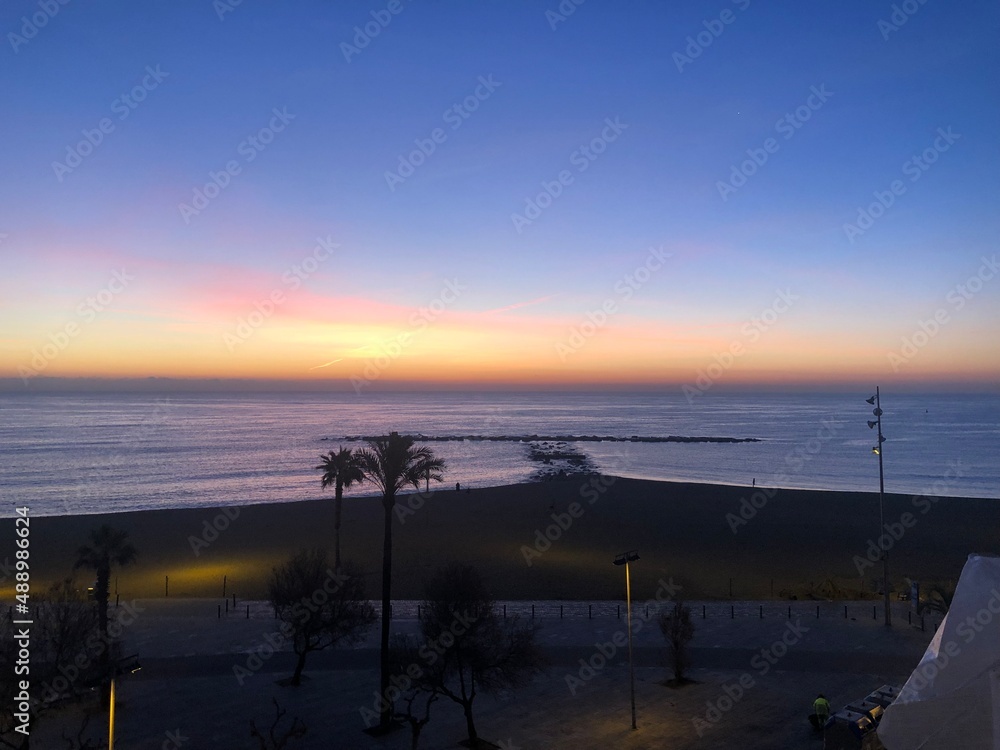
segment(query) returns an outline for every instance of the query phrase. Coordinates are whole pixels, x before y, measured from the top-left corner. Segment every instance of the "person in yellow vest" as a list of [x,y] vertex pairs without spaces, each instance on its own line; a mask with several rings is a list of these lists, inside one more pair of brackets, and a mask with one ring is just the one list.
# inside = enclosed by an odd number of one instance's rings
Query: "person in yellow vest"
[[819,731],[824,728],[830,715],[830,704],[821,692],[813,703],[814,712],[810,717],[810,721],[815,729]]

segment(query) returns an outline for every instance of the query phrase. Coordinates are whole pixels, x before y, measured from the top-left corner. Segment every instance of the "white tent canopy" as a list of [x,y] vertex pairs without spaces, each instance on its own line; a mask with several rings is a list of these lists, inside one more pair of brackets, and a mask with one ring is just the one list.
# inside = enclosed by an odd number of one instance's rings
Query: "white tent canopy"
[[962,571],[951,606],[918,665],[891,706],[887,708],[878,728],[878,735],[888,750],[955,750],[961,749],[1000,750],[1000,556],[970,555]]

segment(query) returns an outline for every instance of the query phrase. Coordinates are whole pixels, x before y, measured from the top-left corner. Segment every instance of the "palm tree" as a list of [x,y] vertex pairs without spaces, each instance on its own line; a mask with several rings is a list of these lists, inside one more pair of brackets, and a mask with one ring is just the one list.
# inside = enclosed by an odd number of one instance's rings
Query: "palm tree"
[[[377,438],[368,442],[369,447],[358,451],[356,457],[364,477],[376,485],[382,493],[384,512],[384,532],[382,578],[381,644],[380,667],[380,685],[383,698],[387,697],[390,681],[389,640],[391,584],[392,540],[392,517],[397,493],[409,485],[418,490],[420,479],[442,480],[441,472],[444,468],[444,461],[436,457],[429,447],[415,447],[413,438],[393,432],[388,436]],[[392,706],[384,699],[380,715],[380,729],[388,729],[392,716]]]
[[[108,525],[90,531],[90,544],[82,546],[78,549],[74,569],[87,568],[96,571],[96,579],[94,597],[98,605],[98,625],[105,646],[100,654],[100,663],[103,672],[110,675],[110,644],[108,640],[108,608],[110,571],[113,566],[126,566],[136,559],[137,551],[127,540],[128,533],[123,530],[115,529]],[[109,695],[106,688],[104,698],[106,703]]]
[[335,569],[339,574],[341,567],[340,542],[340,534],[343,491],[351,486],[364,480],[364,476],[352,451],[341,446],[338,452],[329,451],[329,454],[320,456],[322,463],[315,468],[323,471],[321,485],[324,489],[333,484],[335,492]]

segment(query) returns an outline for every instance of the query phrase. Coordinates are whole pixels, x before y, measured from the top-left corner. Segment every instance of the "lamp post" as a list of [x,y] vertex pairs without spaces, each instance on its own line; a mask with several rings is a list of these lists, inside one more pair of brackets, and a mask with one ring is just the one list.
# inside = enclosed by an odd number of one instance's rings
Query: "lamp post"
[[[880,407],[880,399],[879,388],[876,386],[876,394],[865,401],[869,404],[875,406],[873,413],[876,419],[866,422],[871,430],[877,427],[877,444],[872,451],[878,456],[879,470],[879,504],[880,516],[879,541],[885,533],[884,516],[884,479],[882,449],[885,438],[882,433],[881,426],[882,411]],[[882,555],[883,569],[884,613],[884,625],[891,628],[891,615],[888,576],[888,550],[879,542]]]
[[637,551],[633,550],[618,555],[614,560],[614,565],[624,565],[626,576],[627,617],[630,685],[631,711],[631,726],[633,730],[637,729],[636,719],[633,654],[632,641],[632,617],[630,587],[630,576],[629,563],[639,559]]
[[115,750],[115,719],[116,697],[116,678],[127,673],[134,673],[140,670],[141,666],[138,660],[138,653],[119,660],[112,666],[110,680],[110,696],[108,742],[108,746],[109,750]]

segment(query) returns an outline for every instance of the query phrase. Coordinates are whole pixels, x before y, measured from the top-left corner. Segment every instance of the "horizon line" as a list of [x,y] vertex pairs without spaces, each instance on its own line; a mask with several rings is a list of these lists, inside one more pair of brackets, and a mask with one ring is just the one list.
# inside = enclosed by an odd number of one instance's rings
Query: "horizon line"
[[[644,381],[618,382],[551,381],[543,382],[517,381],[442,381],[388,380],[371,382],[363,392],[358,392],[349,380],[281,379],[257,378],[99,377],[38,376],[25,382],[22,378],[0,377],[0,395],[74,393],[141,393],[164,392],[193,393],[356,393],[359,397],[370,393],[440,392],[535,392],[539,393],[562,392],[613,392],[660,393],[668,391],[682,391],[692,383],[685,381],[666,381],[655,383]],[[935,392],[1000,393],[1000,382],[989,380],[883,380],[875,382],[859,379],[847,380],[768,380],[745,382],[719,382],[699,393],[698,397],[719,393],[743,393],[789,391],[800,392],[845,392],[873,390],[876,386],[906,393]]]

